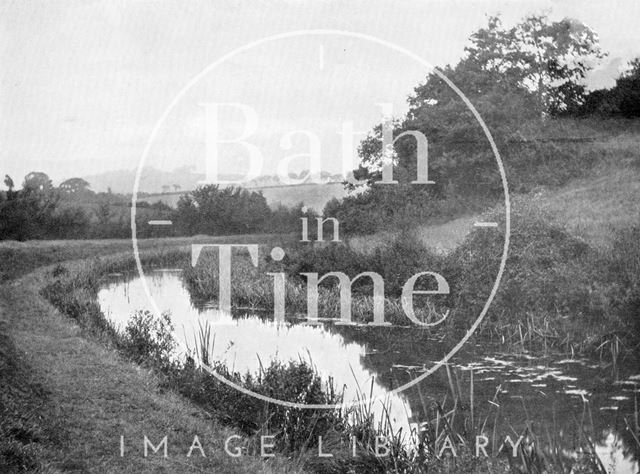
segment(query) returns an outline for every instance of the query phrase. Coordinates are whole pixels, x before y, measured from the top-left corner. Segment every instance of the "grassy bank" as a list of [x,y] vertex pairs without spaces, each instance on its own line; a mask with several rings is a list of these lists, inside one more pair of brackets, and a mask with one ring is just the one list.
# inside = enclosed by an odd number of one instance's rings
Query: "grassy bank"
[[[224,453],[223,444],[227,437],[237,433],[211,419],[210,415],[178,395],[166,391],[158,374],[131,363],[114,350],[113,344],[98,344],[95,336],[106,331],[91,330],[88,320],[80,326],[54,309],[40,294],[41,289],[52,282],[53,271],[60,276],[68,269],[78,269],[91,263],[63,264],[32,272],[43,262],[92,257],[91,264],[98,265],[106,254],[130,249],[130,241],[84,242],[2,244],[0,250],[14,275],[30,274],[15,279],[10,278],[0,286],[0,472],[198,472],[211,469],[223,472],[297,472],[299,468],[281,458],[271,459],[266,463],[255,457],[231,458]],[[168,459],[161,452],[144,457],[143,442],[145,434],[155,446],[168,435]],[[186,456],[195,435],[199,435],[208,458]],[[163,255],[188,242],[183,240],[173,245],[165,243]],[[121,434],[125,440],[125,456],[119,456]],[[159,241],[140,243],[145,248],[158,247]],[[130,256],[128,266],[134,265]]]

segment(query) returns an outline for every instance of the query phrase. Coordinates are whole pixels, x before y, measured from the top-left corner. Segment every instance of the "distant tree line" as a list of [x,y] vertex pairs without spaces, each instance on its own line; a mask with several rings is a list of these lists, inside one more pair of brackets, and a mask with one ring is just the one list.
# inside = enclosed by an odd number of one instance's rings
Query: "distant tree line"
[[[25,176],[21,189],[17,189],[12,178],[6,175],[4,181],[7,191],[0,191],[0,240],[116,238],[129,238],[131,234],[131,197],[112,193],[95,193],[89,189],[90,184],[81,178],[70,178],[55,188],[46,173],[32,172]],[[138,237],[187,236],[196,234],[223,235],[257,233],[286,233],[294,231],[299,222],[301,203],[297,208],[278,207],[272,210],[261,193],[238,187],[221,187],[207,184],[181,196],[176,210],[161,202],[150,203],[143,201],[136,202],[136,232]],[[171,220],[172,226],[154,226],[148,222],[155,220]]]

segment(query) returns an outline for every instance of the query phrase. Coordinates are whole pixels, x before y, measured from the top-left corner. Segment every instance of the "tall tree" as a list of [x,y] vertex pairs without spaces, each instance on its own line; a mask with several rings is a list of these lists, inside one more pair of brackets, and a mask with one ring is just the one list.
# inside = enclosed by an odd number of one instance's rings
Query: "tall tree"
[[587,71],[604,56],[599,46],[597,34],[585,25],[575,20],[567,18],[553,22],[544,15],[531,15],[510,29],[503,28],[498,17],[491,17],[487,27],[479,30],[471,36],[471,43],[466,49],[468,60],[476,64],[492,81],[507,82],[511,86],[526,88],[535,94],[539,111],[543,113],[554,114],[583,101],[585,93],[584,82]]
[[47,174],[43,172],[38,172],[34,171],[27,174],[24,179],[23,186],[23,190],[36,191],[42,191],[47,192],[52,190],[53,186],[51,180]]
[[[584,86],[582,81],[590,67],[603,55],[599,47],[597,35],[589,28],[573,20],[568,19],[552,22],[543,14],[526,17],[521,23],[505,29],[497,16],[489,18],[487,26],[472,34],[464,57],[455,65],[442,68],[444,75],[459,88],[472,103],[495,135],[506,137],[517,133],[528,122],[545,115],[555,114],[582,101],[584,97]],[[458,157],[465,155],[469,177],[478,176],[479,166],[490,160],[490,156],[481,157],[476,143],[483,140],[483,134],[470,112],[454,90],[437,74],[431,73],[409,99],[409,110],[405,118],[394,122],[394,137],[407,130],[421,131],[429,140],[429,156],[440,159],[430,165],[430,172],[436,178],[459,162]],[[353,173],[359,179],[377,180],[382,159],[382,125],[378,125],[360,145],[361,167]],[[406,136],[395,144],[395,176],[406,176],[407,180],[415,179],[415,139]],[[438,185],[432,187],[432,192],[443,194],[447,181],[435,179]]]

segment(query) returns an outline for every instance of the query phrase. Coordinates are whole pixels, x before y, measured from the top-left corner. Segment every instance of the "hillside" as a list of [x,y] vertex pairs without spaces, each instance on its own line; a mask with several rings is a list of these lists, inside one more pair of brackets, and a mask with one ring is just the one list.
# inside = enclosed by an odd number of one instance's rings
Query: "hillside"
[[[200,185],[205,178],[204,174],[195,172],[193,168],[188,166],[179,167],[171,171],[160,170],[146,165],[141,175],[138,187],[138,193],[163,194],[191,191]],[[131,194],[133,189],[137,170],[135,169],[107,171],[82,177],[90,184],[90,188],[95,192],[109,192],[120,194]],[[276,187],[285,186],[277,175],[262,175],[247,182],[243,182],[242,186],[251,189],[264,189],[270,187]],[[325,172],[321,172],[321,183],[338,183],[344,180],[341,175],[335,175]],[[218,178],[222,181],[243,181],[243,176],[235,174],[221,174]],[[291,173],[291,178],[300,179],[309,172],[302,170],[299,174]]]
[[[512,202],[523,200],[533,202],[553,220],[563,226],[572,234],[599,248],[608,247],[616,230],[640,223],[640,133],[627,133],[590,145],[603,151],[603,159],[585,177],[575,178],[558,188],[542,186],[527,194],[511,194]],[[427,247],[445,253],[458,246],[473,229],[473,223],[478,220],[482,220],[480,215],[465,215],[440,224],[422,224],[417,227],[417,236]],[[350,239],[350,245],[361,251],[368,251],[393,238],[394,232],[382,231],[372,236],[358,236]]]

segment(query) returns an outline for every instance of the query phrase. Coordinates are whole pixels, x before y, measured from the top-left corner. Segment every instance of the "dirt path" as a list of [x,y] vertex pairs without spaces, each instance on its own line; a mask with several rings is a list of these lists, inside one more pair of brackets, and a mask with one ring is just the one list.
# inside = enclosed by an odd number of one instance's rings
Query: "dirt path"
[[[37,293],[45,280],[44,272],[39,270],[20,279],[0,286],[0,319],[10,340],[0,345],[2,360],[3,398],[8,397],[13,410],[24,411],[12,414],[30,438],[24,441],[26,449],[35,448],[40,468],[46,472],[115,472],[296,472],[295,466],[283,459],[271,459],[266,463],[255,457],[232,458],[224,452],[224,442],[234,432],[219,425],[204,412],[181,397],[169,392],[162,392],[154,374],[122,359],[118,353],[86,337],[74,322],[55,309]],[[162,450],[145,458],[143,451],[145,434],[155,446],[167,435],[168,439],[168,458],[162,457]],[[203,459],[197,448],[190,459],[187,454],[196,434],[207,456]],[[120,456],[120,436],[125,440],[124,456]],[[8,473],[9,466],[0,465],[0,471]]]

